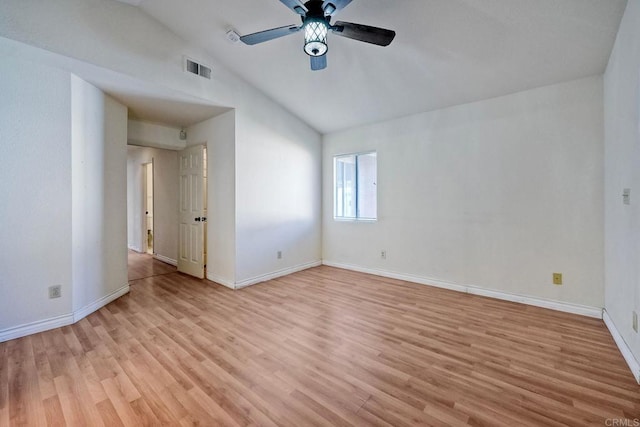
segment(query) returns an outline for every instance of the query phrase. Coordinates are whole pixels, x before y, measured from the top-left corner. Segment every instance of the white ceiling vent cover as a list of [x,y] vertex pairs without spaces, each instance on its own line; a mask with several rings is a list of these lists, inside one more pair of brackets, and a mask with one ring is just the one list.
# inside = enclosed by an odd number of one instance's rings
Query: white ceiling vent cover
[[207,79],[211,79],[211,71],[212,71],[211,67],[204,65],[193,60],[187,57],[184,57],[184,71],[190,73],[200,76]]

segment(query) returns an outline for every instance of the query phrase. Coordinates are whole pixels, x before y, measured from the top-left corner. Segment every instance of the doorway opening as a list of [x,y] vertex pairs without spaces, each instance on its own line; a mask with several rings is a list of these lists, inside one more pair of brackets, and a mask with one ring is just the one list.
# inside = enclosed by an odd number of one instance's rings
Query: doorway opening
[[143,195],[144,223],[142,240],[144,252],[154,255],[154,238],[153,213],[154,211],[153,206],[154,202],[153,193],[154,188],[153,175],[153,162],[142,164],[143,170]]

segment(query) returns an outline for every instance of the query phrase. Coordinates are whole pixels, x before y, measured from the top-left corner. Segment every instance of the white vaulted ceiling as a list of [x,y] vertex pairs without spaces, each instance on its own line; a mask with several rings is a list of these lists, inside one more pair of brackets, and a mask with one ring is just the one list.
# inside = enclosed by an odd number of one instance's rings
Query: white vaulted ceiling
[[308,58],[302,51],[302,33],[254,46],[230,43],[224,33],[232,28],[243,34],[301,22],[299,18],[278,0],[128,0],[184,38],[201,46],[220,62],[323,133],[406,115],[494,97],[532,88],[603,73],[607,63],[627,0],[355,0],[334,19],[394,29],[398,34],[390,47],[382,48],[329,34],[328,69],[317,72],[310,71]]

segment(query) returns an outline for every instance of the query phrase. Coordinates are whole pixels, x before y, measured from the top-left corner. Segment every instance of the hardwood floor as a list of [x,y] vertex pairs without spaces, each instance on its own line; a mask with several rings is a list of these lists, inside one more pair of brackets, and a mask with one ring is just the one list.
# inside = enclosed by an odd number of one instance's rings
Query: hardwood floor
[[237,291],[172,272],[132,281],[130,293],[76,324],[0,344],[0,425],[138,426],[143,425],[279,425],[382,426],[427,425],[550,426],[621,425],[622,419],[640,419],[640,391],[602,321],[327,267],[319,267]]
[[141,253],[130,250],[128,252],[128,280],[131,281],[154,276],[175,272],[177,271],[176,267],[153,258],[151,255],[145,253]]

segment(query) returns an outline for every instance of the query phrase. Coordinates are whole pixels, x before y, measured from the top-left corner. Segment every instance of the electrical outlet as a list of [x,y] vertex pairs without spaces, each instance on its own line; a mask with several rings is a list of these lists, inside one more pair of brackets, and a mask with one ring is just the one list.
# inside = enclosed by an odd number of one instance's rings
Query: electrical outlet
[[561,285],[563,284],[562,277],[562,273],[553,273],[553,284],[556,285]]
[[633,311],[632,316],[632,327],[635,332],[638,333],[638,317],[637,312]]
[[57,286],[52,286],[48,288],[49,294],[49,299],[60,298],[61,296],[61,285],[55,285]]
[[278,251],[277,254],[277,259],[282,259],[282,251]]
[[382,250],[381,253],[381,259],[386,260],[387,256],[386,250]]

